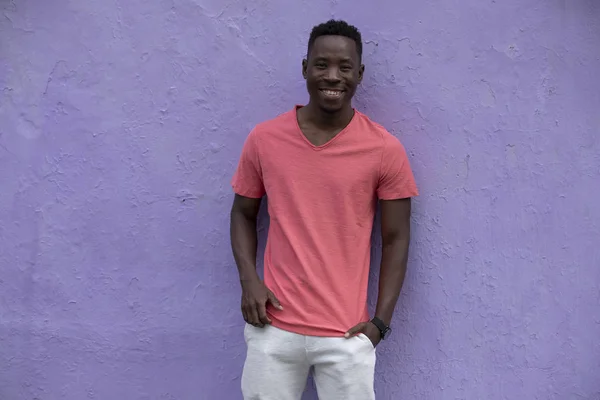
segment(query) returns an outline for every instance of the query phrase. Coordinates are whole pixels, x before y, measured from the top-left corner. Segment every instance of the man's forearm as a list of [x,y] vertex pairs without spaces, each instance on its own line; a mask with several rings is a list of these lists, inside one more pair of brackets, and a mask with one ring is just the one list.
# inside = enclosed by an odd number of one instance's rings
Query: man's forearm
[[258,275],[256,271],[257,240],[256,218],[249,218],[240,212],[232,211],[231,216],[231,225],[230,232],[232,249],[239,273],[240,279],[242,283],[252,280],[258,279]]
[[379,285],[379,291],[376,311],[375,316],[388,325],[390,324],[393,314],[405,277],[407,266],[409,243],[409,234],[402,237],[397,237],[384,242],[382,252],[382,258],[380,270]]

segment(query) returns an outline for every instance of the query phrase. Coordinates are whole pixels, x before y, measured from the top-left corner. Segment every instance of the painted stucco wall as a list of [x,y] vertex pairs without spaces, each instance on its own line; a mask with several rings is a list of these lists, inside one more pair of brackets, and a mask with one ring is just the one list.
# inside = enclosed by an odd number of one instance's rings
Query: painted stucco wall
[[253,125],[307,100],[299,69],[310,27],[331,17],[345,18],[362,29],[365,41],[366,79],[354,104],[401,138],[407,148],[422,194],[414,203],[414,236],[408,276],[395,318],[393,336],[379,347],[376,387],[379,399],[600,400],[600,2],[593,0],[475,0],[379,2],[367,6],[361,1],[90,0],[0,0],[0,400],[239,399],[240,376],[245,352],[239,308],[240,291],[228,241],[228,213],[232,198],[229,182],[245,137]]

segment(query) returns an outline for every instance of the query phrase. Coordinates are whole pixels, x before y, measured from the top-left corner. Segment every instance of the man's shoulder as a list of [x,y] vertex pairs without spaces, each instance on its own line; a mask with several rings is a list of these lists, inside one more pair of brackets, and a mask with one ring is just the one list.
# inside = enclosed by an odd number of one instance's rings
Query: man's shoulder
[[361,126],[361,130],[365,133],[372,136],[374,140],[375,139],[379,140],[383,147],[390,147],[388,146],[396,147],[401,144],[399,139],[389,131],[385,127],[379,123],[373,120],[365,114],[360,112],[358,113],[360,120]]
[[281,130],[286,128],[293,127],[295,123],[295,114],[293,110],[291,110],[280,114],[270,119],[265,120],[255,125],[254,129],[252,130],[252,134],[258,137],[263,137],[268,136],[281,131]]

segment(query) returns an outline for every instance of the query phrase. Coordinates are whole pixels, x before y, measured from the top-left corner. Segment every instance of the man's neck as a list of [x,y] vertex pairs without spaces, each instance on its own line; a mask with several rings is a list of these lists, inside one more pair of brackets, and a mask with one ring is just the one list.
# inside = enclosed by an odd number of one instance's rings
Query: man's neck
[[342,129],[348,125],[354,116],[354,109],[350,106],[345,107],[337,113],[328,113],[309,102],[304,108],[304,110],[306,121],[318,128],[325,130],[337,130]]

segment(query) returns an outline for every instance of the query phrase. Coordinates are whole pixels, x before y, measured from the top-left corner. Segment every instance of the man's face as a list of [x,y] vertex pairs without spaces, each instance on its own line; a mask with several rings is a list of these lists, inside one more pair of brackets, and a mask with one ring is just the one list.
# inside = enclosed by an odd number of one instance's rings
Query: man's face
[[303,73],[311,101],[322,110],[331,113],[337,112],[347,106],[351,106],[351,100],[355,93],[357,86],[362,80],[364,68],[360,61],[355,42],[351,39],[343,36],[330,35],[318,37],[311,48],[307,58],[303,63]]

